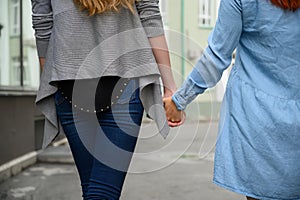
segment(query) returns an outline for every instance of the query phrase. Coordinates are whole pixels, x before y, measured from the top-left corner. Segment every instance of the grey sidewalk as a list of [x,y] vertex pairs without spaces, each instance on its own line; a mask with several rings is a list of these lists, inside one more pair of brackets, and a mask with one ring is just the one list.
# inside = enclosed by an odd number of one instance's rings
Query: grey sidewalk
[[[136,155],[133,160],[123,190],[121,200],[210,200],[244,200],[244,197],[225,190],[212,184],[213,164],[213,149],[216,138],[217,127],[217,123],[196,123],[188,122],[183,126],[172,130],[167,140],[163,140],[160,136],[154,135],[156,129],[153,123],[145,123],[142,128],[140,137],[136,151]],[[0,185],[0,200],[10,200],[12,199],[23,200],[80,200],[81,191],[76,169],[72,163],[70,153],[66,145],[49,149],[39,156],[40,160],[57,163],[39,163],[27,169],[18,175],[8,180]]]

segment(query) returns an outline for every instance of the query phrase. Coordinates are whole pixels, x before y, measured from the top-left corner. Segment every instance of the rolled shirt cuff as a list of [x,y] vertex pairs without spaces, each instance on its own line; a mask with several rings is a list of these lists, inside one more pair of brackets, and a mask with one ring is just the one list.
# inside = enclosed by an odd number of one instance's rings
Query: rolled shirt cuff
[[172,99],[176,106],[178,110],[185,110],[188,104],[192,102],[197,96],[197,95],[202,93],[204,92],[206,88],[202,88],[196,85],[193,80],[188,77],[188,78],[184,83],[180,89],[172,96]]
[[180,111],[185,109],[187,105],[185,99],[183,99],[180,95],[176,93],[176,95],[175,93],[172,97],[172,99],[176,106],[179,111],[180,109]]

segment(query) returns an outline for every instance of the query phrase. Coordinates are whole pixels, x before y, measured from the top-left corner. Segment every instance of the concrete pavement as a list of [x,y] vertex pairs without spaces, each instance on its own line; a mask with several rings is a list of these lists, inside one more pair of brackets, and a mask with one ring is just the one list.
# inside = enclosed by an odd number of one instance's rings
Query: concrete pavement
[[[244,200],[244,197],[225,190],[217,186],[212,183],[214,146],[217,135],[217,124],[208,122],[196,122],[188,121],[183,127],[173,129],[168,137],[165,141],[157,133],[154,123],[144,123],[141,129],[141,135],[136,149],[136,153],[130,167],[130,172],[127,177],[124,186],[121,200],[210,200]],[[59,146],[61,147],[50,148],[41,154],[38,159],[43,162],[36,164],[14,177],[1,184],[0,185],[0,200],[27,200],[31,199],[42,200],[81,200],[81,191],[77,173],[67,146]]]

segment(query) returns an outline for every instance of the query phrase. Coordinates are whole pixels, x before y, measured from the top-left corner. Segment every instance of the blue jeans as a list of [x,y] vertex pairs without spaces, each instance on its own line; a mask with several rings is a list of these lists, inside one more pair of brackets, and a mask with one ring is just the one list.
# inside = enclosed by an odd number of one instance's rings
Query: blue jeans
[[82,111],[78,109],[72,109],[72,105],[58,91],[55,95],[56,111],[70,146],[78,172],[80,177],[83,195],[83,200],[114,200],[119,199],[124,181],[136,143],[141,123],[143,112],[143,107],[139,97],[139,89],[135,90],[134,84],[138,84],[135,80],[131,80],[118,101],[113,107],[107,111],[95,114]]

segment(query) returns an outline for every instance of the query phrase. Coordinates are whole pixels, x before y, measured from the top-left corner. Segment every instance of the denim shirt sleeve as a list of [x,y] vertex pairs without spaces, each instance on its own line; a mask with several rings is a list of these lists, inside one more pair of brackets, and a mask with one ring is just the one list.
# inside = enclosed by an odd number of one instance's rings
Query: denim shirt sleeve
[[148,38],[152,37],[156,37],[162,35],[164,35],[163,24],[159,6],[159,0],[138,0],[140,1],[136,1],[136,6],[137,10],[140,20]]
[[47,50],[52,30],[53,22],[53,16],[51,4],[51,0],[31,0],[32,4],[32,21],[33,27],[35,31],[36,43],[39,57],[45,57],[46,55]]
[[232,54],[238,43],[242,32],[242,6],[240,0],[221,0],[218,16],[218,19],[214,28],[208,39],[208,46],[190,74],[189,75],[181,87],[172,97],[173,100],[176,105],[178,110],[184,110],[188,104],[194,100],[197,96],[197,95],[202,93],[208,88],[215,86],[222,76],[224,70],[230,66],[232,58]]

